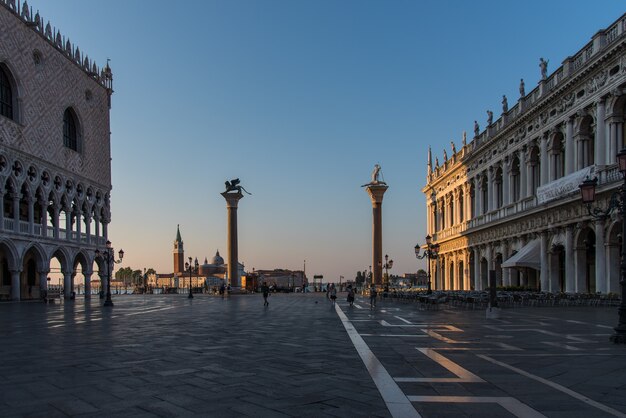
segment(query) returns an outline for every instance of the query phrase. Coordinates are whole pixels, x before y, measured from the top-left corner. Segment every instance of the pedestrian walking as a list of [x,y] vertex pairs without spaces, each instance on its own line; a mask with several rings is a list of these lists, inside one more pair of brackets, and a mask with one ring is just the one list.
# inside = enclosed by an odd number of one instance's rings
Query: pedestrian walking
[[376,290],[375,286],[372,284],[370,288],[370,307],[373,308],[376,306],[377,291]]
[[334,284],[331,284],[330,291],[330,299],[333,305],[334,305],[337,297],[337,292],[336,288]]
[[264,281],[261,287],[261,291],[263,295],[264,301],[264,306],[268,306],[269,304],[268,299],[267,301],[269,294],[269,288],[266,283]]
[[355,298],[355,294],[353,289],[351,285],[349,285],[348,288],[347,302],[349,303],[349,306],[353,306],[353,303]]

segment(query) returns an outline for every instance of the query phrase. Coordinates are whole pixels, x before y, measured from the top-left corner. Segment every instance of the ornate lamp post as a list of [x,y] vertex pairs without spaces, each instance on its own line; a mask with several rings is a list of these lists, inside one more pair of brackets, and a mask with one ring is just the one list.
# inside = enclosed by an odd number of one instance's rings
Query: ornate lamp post
[[120,260],[115,260],[114,252],[112,246],[111,242],[107,240],[106,244],[106,248],[101,252],[98,248],[95,252],[96,257],[102,257],[107,266],[107,286],[106,299],[103,306],[114,306],[111,297],[111,291],[110,289],[112,264],[118,264],[122,262],[124,254],[124,252],[121,248],[118,254]]
[[587,178],[580,186],[582,201],[587,207],[588,212],[591,217],[595,219],[605,219],[617,208],[622,217],[622,242],[621,249],[620,276],[621,300],[618,312],[618,325],[614,328],[615,332],[610,338],[610,342],[626,344],[626,242],[624,242],[626,235],[626,148],[623,148],[617,155],[618,168],[622,175],[624,180],[620,190],[613,193],[610,198],[608,207],[604,210],[598,207],[591,207],[595,199],[595,188],[598,182],[597,178],[591,179]]
[[388,287],[389,283],[389,275],[388,270],[392,268],[393,264],[393,260],[389,260],[389,256],[387,254],[384,256],[385,262],[383,268],[385,269],[386,275],[385,283]]
[[421,248],[419,244],[414,247],[415,253],[417,259],[422,259],[427,257],[428,261],[428,284],[427,293],[430,294],[432,293],[431,277],[431,265],[430,260],[437,259],[439,250],[439,244],[432,244],[432,238],[429,234],[425,237],[426,241],[426,249],[422,255],[419,254]]
[[198,272],[199,264],[197,258],[195,260],[195,264],[192,264],[192,257],[187,258],[189,261],[185,263],[185,269],[188,270],[189,274],[189,291],[188,298],[191,299],[193,298],[192,289],[192,273],[197,274]]

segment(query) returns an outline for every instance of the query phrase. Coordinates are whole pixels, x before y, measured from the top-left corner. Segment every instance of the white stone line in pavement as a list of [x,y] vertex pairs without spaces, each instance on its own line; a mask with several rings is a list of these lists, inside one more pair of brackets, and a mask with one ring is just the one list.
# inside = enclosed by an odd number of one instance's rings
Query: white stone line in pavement
[[407,324],[412,324],[412,322],[399,316],[394,316],[394,317]]
[[496,403],[498,404],[514,415],[521,418],[545,418],[545,415],[544,415],[532,408],[516,399],[511,397],[484,397],[462,396],[408,396],[409,400],[416,402],[434,402],[457,403]]
[[434,349],[428,348],[419,348],[415,348],[449,371],[457,377],[453,378],[445,378],[403,377],[393,378],[397,382],[410,382],[455,383],[466,383],[485,382],[484,380],[450,360],[444,356],[438,353]]
[[421,418],[421,415],[414,408],[409,400],[373,353],[352,324],[348,319],[338,304],[336,304],[335,309],[354,346],[362,360],[379,391],[389,411],[394,418]]
[[424,337],[424,338],[428,337],[427,335],[423,334],[359,334],[363,337],[418,337],[416,338]]
[[423,332],[436,339],[450,344],[466,344],[475,343],[475,341],[460,341],[449,338],[442,335],[432,330],[426,329],[422,329]]
[[544,384],[573,397],[587,404],[612,415],[623,418],[626,418],[626,414],[593,400],[581,394],[559,384],[535,375],[505,363],[501,362],[483,354],[477,354],[478,357],[500,366],[508,369],[529,378]]
[[174,309],[174,307],[164,307],[162,308],[152,309],[136,312],[125,314],[127,316],[139,315],[148,313],[152,313],[165,310]]
[[[526,353],[514,354],[516,353],[489,354],[493,357],[501,356],[504,357],[556,357],[579,356],[626,356],[626,353],[605,353],[583,352],[577,353]],[[439,347],[438,350],[442,350]],[[603,348],[598,350],[604,350]]]
[[550,342],[544,341],[541,343],[544,344],[556,347],[561,348],[572,351],[579,351],[583,349],[576,347],[566,344],[554,342]]

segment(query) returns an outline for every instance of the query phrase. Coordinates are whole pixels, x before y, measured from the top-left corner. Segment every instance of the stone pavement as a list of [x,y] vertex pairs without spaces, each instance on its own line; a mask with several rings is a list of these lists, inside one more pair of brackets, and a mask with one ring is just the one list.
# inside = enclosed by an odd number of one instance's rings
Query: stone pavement
[[269,307],[264,308],[261,295],[236,296],[223,300],[219,297],[200,295],[189,301],[185,295],[155,295],[115,296],[113,309],[103,308],[99,299],[48,305],[37,303],[0,303],[0,416],[74,416],[341,417],[542,417],[626,417],[626,347],[607,342],[617,319],[616,308],[579,307],[557,308],[523,308],[502,310],[501,319],[485,319],[485,311],[454,309],[421,312],[416,305],[382,301],[372,310],[366,300],[358,297],[354,307],[348,307],[342,293],[335,308],[320,294],[272,294]]

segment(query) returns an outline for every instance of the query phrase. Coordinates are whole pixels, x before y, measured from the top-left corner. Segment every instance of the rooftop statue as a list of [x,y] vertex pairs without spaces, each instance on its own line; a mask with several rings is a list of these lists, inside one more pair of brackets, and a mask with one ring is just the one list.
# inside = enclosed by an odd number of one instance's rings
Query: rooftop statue
[[379,180],[379,176],[380,174],[381,168],[379,164],[375,164],[371,177],[371,182],[361,187],[365,187],[371,185],[375,185],[380,184],[385,185],[387,184],[383,181]]
[[243,186],[239,185],[240,181],[238,178],[227,181],[225,183],[226,188],[225,193],[228,193],[234,191],[238,193],[240,193],[243,191],[248,194],[251,195],[251,193],[247,192]]
[[467,135],[466,131],[463,131],[462,138],[462,145],[465,146],[466,144],[466,139]]
[[480,132],[480,129],[478,124],[477,121],[474,121],[474,133],[475,137],[479,137],[478,136]]
[[506,95],[503,95],[502,103],[502,107],[503,113],[507,113],[508,111],[508,101]]
[[493,112],[489,110],[486,111],[488,116],[487,121],[487,125],[490,126],[493,122]]
[[548,61],[543,59],[544,58],[540,58],[540,62],[539,64],[541,72],[541,78],[542,80],[546,80],[547,78],[547,71]]
[[525,84],[523,79],[521,79],[519,88],[520,96],[521,97],[525,97]]

